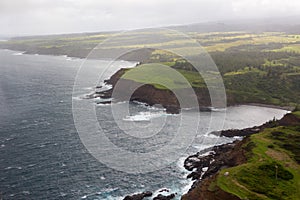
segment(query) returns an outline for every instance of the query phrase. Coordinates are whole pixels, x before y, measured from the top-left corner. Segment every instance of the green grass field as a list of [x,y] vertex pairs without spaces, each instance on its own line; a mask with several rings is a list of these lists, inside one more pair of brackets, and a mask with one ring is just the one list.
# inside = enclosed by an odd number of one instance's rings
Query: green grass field
[[139,66],[139,67],[128,70],[122,77],[123,79],[132,80],[136,82],[155,85],[154,86],[159,89],[167,89],[167,88],[171,90],[176,89],[181,89],[191,87],[205,87],[205,83],[199,74],[200,73],[183,70],[177,70],[172,69],[167,65],[160,64],[156,63],[149,64],[144,64]]

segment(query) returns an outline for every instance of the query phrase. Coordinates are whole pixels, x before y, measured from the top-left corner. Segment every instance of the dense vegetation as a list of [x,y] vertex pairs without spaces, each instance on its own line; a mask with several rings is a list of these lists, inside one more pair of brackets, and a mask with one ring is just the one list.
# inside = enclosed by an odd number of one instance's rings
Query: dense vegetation
[[[204,47],[211,51],[210,54],[217,66],[223,78],[230,104],[253,103],[261,103],[277,105],[295,106],[300,103],[300,57],[298,35],[287,35],[276,33],[272,35],[267,33],[263,34],[251,34],[252,43],[245,44],[249,39],[249,34],[241,34],[233,33],[220,37],[214,37],[214,46]],[[205,82],[198,76],[198,80],[195,81],[196,71],[191,64],[180,58],[172,55],[169,52],[153,51],[151,58],[145,62],[161,62],[176,69],[186,77],[190,77],[194,71],[193,79],[188,79],[192,84],[193,87],[205,87]],[[235,42],[228,42],[228,40],[223,44],[229,48],[220,50],[221,45],[225,38],[231,38]],[[202,36],[208,40],[209,36]],[[221,43],[216,43],[217,40]],[[236,43],[240,44],[239,47]],[[193,83],[199,83],[198,85]]]

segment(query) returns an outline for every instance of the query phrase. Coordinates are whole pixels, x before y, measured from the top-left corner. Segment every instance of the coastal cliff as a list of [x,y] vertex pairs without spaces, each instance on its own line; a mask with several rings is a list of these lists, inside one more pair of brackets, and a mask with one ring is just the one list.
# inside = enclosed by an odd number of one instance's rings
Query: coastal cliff
[[[195,181],[188,193],[182,196],[181,200],[217,200],[256,199],[299,199],[300,195],[298,188],[300,183],[300,151],[299,147],[300,135],[300,111],[287,114],[280,120],[271,121],[259,127],[254,128],[258,130],[256,134],[252,133],[240,141],[236,141],[232,143],[214,147],[210,150],[211,154],[204,156],[200,153],[190,156],[185,161],[185,168],[192,172],[187,176]],[[238,135],[239,130],[228,130],[227,133],[232,131],[234,135]],[[241,135],[250,129],[240,130]]]
[[[189,82],[192,86],[192,88],[186,88],[180,83],[178,83],[173,79],[173,88],[169,89],[157,84],[151,84],[140,77],[148,77],[146,80],[151,81],[151,76],[158,75],[152,71],[150,66],[150,70],[146,71],[148,67],[144,67],[145,71],[141,74],[135,73],[135,77],[129,76],[127,72],[131,73],[130,69],[122,68],[110,77],[111,78],[104,82],[112,86],[112,88],[108,90],[94,93],[91,97],[100,97],[104,99],[111,99],[112,95],[115,102],[125,101],[136,101],[145,103],[151,106],[156,105],[160,105],[165,108],[167,112],[175,114],[179,113],[182,108],[198,108],[202,111],[210,111],[212,107],[212,104],[209,91],[204,81],[199,76],[199,74],[183,70],[179,71]],[[226,100],[227,106],[231,106],[243,104],[266,105],[292,110],[292,106],[289,104],[272,104],[268,99],[262,98],[252,98],[257,94],[255,93],[251,94],[249,98],[240,98],[240,94],[229,89],[228,88],[227,79],[224,79],[224,83],[226,88]],[[219,99],[214,98],[214,106],[220,108],[225,107],[224,102],[224,97],[219,96]],[[180,103],[179,101],[177,97],[180,97]],[[139,64],[136,69],[140,68]],[[108,100],[103,102],[108,103]],[[116,91],[116,85],[118,86]]]
[[[272,120],[260,126],[239,130],[227,130],[221,132],[231,137],[236,136],[246,136],[241,140],[237,140],[231,143],[217,146],[204,150],[188,157],[184,163],[184,167],[191,173],[186,177],[194,182],[189,191],[181,197],[181,200],[234,200],[247,199],[251,200],[276,199],[280,199],[298,200],[300,197],[299,187],[300,181],[300,150],[299,146],[300,138],[300,111],[286,114],[281,120]],[[141,200],[147,197],[151,197],[152,192],[146,192],[129,196],[124,199]],[[176,198],[177,194],[171,194],[167,196],[160,195],[154,198],[166,200]]]
[[[131,80],[121,78],[126,73],[127,69],[121,69],[113,75],[110,79],[105,81],[106,84],[112,85],[112,88],[106,91],[96,92],[95,97],[100,97],[104,99],[110,99],[112,96],[116,85],[118,82],[118,91],[114,93],[114,101],[124,101],[130,94],[130,101],[136,101],[140,102],[145,103],[151,106],[156,105],[160,105],[165,108],[167,112],[175,114],[180,112],[180,109],[185,108],[193,108],[199,105],[199,109],[203,111],[207,111],[211,106],[211,102],[208,90],[204,87],[198,88],[193,88],[195,93],[191,93],[190,91],[183,88],[175,89],[172,91],[168,89],[162,89],[158,88],[151,84],[142,84]],[[196,106],[191,100],[194,94],[196,94],[198,103]],[[181,104],[174,93],[179,94],[183,97]]]

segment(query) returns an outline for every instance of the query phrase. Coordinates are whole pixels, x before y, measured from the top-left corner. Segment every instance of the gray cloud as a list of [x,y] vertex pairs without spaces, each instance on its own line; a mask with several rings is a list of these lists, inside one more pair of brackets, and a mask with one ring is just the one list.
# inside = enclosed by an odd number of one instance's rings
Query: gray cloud
[[59,33],[80,32],[101,31],[131,29],[179,24],[184,24],[208,21],[248,18],[269,17],[287,15],[297,15],[300,10],[300,2],[297,0],[284,1],[280,0],[0,0],[0,19],[1,35],[10,34],[16,35],[31,34],[46,34]]

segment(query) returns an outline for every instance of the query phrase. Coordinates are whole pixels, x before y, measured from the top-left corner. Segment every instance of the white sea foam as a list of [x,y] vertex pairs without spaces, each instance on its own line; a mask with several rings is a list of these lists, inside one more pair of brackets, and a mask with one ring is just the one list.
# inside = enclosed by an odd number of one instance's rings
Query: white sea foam
[[73,100],[83,100],[83,97],[81,96],[75,96],[77,97],[72,97]]
[[187,184],[182,188],[181,193],[182,195],[187,193],[189,191],[193,184],[193,182],[189,180]]
[[166,114],[163,112],[154,112],[156,113],[150,112],[139,112],[137,115],[127,116],[124,118],[122,119],[125,121],[133,121],[137,122],[144,121],[150,121],[152,119],[160,117]]
[[99,103],[101,104],[96,104],[97,107],[108,107],[112,105],[110,104],[105,104]]
[[133,103],[134,103],[141,107],[146,108],[150,110],[164,111],[167,110],[160,105],[149,106],[147,103],[137,101],[133,101]]
[[216,112],[224,112],[228,109],[226,108],[218,108],[210,107],[211,111]]
[[19,56],[23,55],[25,52],[15,52],[17,53],[13,53],[12,55]]
[[82,89],[86,90],[93,90],[95,88],[91,87],[86,87]]
[[94,99],[97,104],[98,103],[109,102],[113,100],[112,98],[108,98],[106,99],[99,97],[95,98]]
[[154,191],[152,196],[155,197],[160,194],[165,196],[175,192],[175,191],[172,190],[168,188],[161,188],[161,189]]

